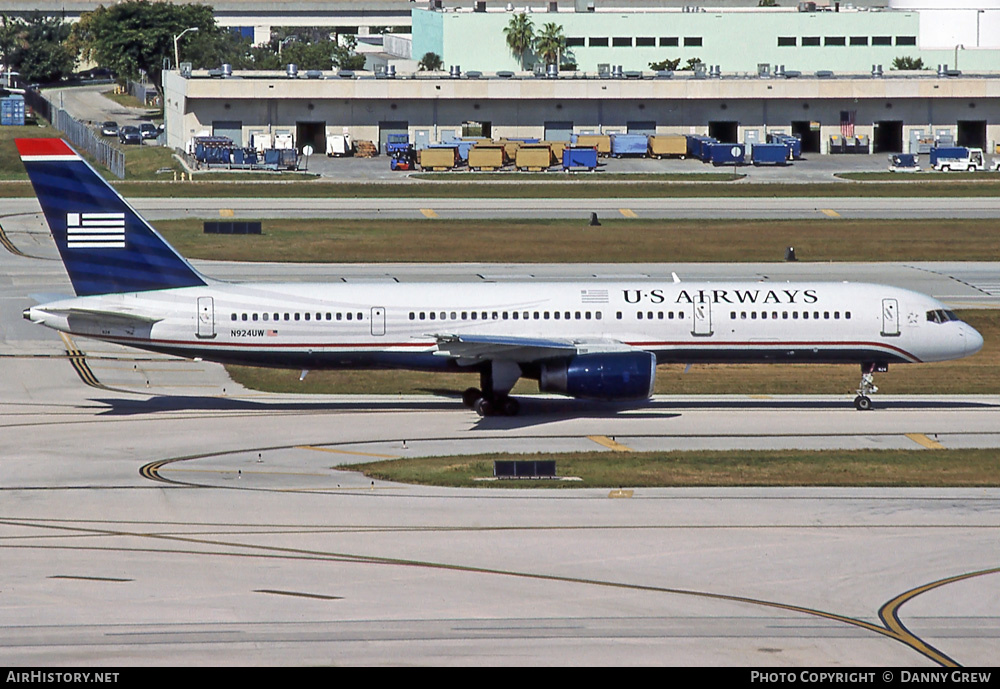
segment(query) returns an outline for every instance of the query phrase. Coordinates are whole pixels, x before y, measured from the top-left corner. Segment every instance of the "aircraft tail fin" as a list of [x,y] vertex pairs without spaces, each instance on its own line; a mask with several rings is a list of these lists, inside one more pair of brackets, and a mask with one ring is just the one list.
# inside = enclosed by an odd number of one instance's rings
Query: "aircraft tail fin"
[[117,192],[97,171],[62,139],[17,139],[16,144],[76,294],[82,296],[120,292],[132,292],[205,285],[207,281],[143,218]]

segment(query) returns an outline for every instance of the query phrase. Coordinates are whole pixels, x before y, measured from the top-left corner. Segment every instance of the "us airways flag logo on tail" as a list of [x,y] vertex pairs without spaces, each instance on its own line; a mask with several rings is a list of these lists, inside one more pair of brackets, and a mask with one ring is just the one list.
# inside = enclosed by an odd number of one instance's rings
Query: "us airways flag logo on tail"
[[15,139],[17,147],[75,292],[79,296],[204,286],[208,283],[106,180],[65,142],[59,139]]
[[67,246],[71,249],[114,248],[125,248],[125,213],[67,213]]

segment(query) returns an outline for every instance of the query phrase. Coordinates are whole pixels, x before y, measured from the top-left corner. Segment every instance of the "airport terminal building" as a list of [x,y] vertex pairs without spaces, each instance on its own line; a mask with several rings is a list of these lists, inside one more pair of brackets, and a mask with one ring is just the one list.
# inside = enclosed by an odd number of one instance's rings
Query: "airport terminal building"
[[[806,153],[829,153],[837,135],[865,137],[870,153],[910,151],[915,143],[939,138],[991,150],[1000,137],[1000,0],[984,0],[957,10],[942,0],[896,0],[881,8],[861,8],[846,2],[818,8],[807,2],[794,7],[758,9],[739,2],[713,10],[689,7],[605,8],[580,0],[565,8],[553,1],[530,12],[536,32],[552,21],[562,26],[576,70],[524,69],[505,44],[503,30],[515,12],[510,4],[475,2],[451,7],[432,0],[429,6],[412,7],[412,57],[440,50],[445,71],[286,72],[170,71],[163,77],[168,146],[182,148],[196,135],[217,134],[249,146],[254,134],[291,134],[298,148],[308,144],[318,151],[326,150],[326,137],[348,133],[353,139],[384,143],[389,134],[405,133],[419,146],[477,131],[488,137],[532,137],[561,142],[581,133],[707,134],[727,142],[764,141],[767,133],[779,130],[800,136]],[[649,61],[699,58],[704,69],[668,72],[650,70]],[[921,58],[926,69],[901,72],[890,67],[895,57]]]

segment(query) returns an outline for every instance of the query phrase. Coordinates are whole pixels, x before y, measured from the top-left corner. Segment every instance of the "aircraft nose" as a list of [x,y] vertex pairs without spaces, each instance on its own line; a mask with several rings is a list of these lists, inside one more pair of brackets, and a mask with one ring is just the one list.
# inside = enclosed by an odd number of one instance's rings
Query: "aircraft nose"
[[965,353],[967,357],[978,352],[982,349],[984,342],[982,335],[975,329],[967,324],[963,324],[963,333],[965,341]]

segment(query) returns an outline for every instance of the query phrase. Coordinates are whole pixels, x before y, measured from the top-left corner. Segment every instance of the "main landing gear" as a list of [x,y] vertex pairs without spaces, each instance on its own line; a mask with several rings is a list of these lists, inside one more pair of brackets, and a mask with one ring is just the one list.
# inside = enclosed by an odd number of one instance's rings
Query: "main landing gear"
[[495,416],[514,416],[518,414],[520,407],[519,401],[507,395],[486,397],[479,388],[469,388],[463,392],[463,403],[468,407],[474,410],[480,417]]
[[867,411],[872,409],[872,402],[870,395],[878,391],[878,387],[874,385],[874,371],[883,372],[888,370],[888,364],[872,363],[865,363],[861,364],[862,376],[861,380],[854,403],[857,410],[862,411]]
[[520,407],[519,402],[508,395],[521,373],[520,366],[514,362],[500,361],[492,361],[480,370],[481,388],[469,388],[463,392],[463,403],[482,417],[493,416],[514,416],[518,414]]

